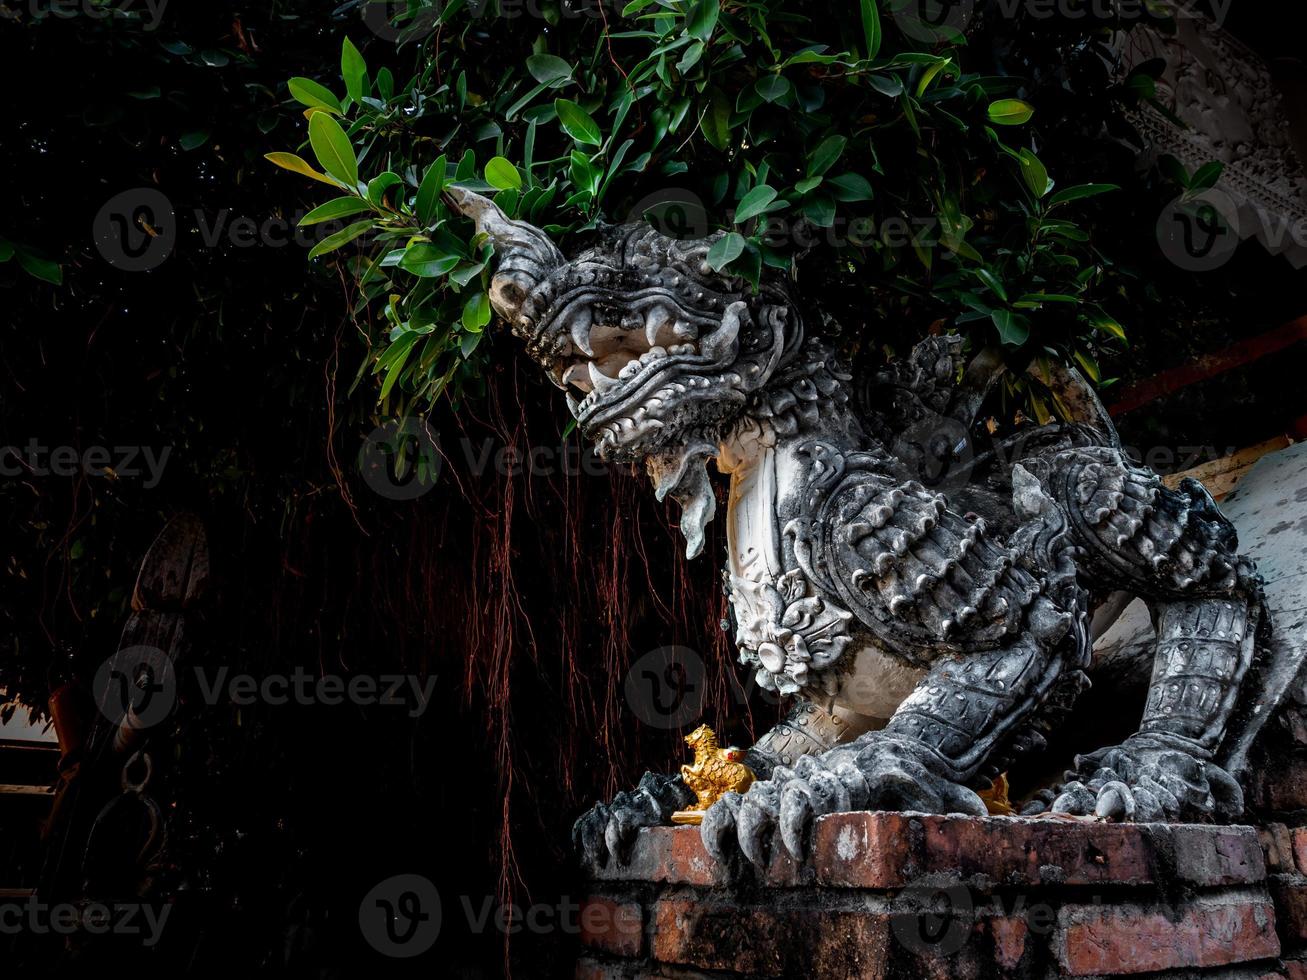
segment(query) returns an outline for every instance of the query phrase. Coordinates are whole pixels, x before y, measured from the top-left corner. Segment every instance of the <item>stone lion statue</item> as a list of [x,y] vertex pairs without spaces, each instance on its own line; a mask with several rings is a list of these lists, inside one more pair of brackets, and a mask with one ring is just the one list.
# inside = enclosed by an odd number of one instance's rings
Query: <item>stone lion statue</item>
[[[700,831],[711,855],[766,865],[776,834],[796,859],[806,856],[815,817],[864,808],[986,814],[978,791],[1022,753],[1041,751],[1047,726],[1077,699],[1092,661],[1090,617],[1109,595],[1125,592],[1148,602],[1158,635],[1147,702],[1137,730],[1119,743],[1077,757],[1063,784],[1034,798],[1025,810],[1138,821],[1230,820],[1242,813],[1247,751],[1297,665],[1273,664],[1265,642],[1269,625],[1256,570],[1204,487],[1189,479],[1173,490],[1125,456],[1106,412],[1076,373],[1063,367],[1053,380],[1076,420],[1029,427],[978,452],[968,434],[985,395],[1004,368],[984,351],[966,367],[958,338],[932,337],[875,377],[855,379],[835,355],[818,314],[799,303],[781,276],[765,274],[758,287],[709,266],[707,255],[716,238],[676,241],[641,223],[600,229],[593,244],[569,260],[541,230],[505,216],[490,199],[452,186],[445,198],[493,241],[498,256],[490,302],[567,399],[580,431],[607,460],[645,463],[659,498],[679,501],[687,553],[697,556],[716,505],[706,464],[729,476],[726,575],[740,660],[764,687],[795,698],[792,713],[748,750],[745,759],[758,778],[744,794],[728,793],[706,812]],[[592,862],[624,861],[638,828],[662,823],[695,798],[679,776],[646,774],[637,788],[587,812],[574,828],[577,845]]]

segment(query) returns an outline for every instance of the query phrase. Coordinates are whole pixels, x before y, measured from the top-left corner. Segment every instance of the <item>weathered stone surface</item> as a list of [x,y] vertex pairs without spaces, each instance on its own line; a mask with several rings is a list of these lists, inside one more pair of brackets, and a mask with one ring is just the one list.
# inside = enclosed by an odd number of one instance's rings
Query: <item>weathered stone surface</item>
[[1291,846],[1293,850],[1296,870],[1307,875],[1307,828],[1295,828],[1290,831],[1291,841]]
[[790,976],[882,978],[891,939],[889,918],[885,913],[819,909],[788,908],[782,903],[747,907],[728,902],[699,901],[693,898],[664,898],[657,903],[654,913],[653,957],[658,961],[714,970],[729,970],[753,976]]
[[579,918],[581,943],[623,957],[640,957],[644,950],[644,922],[643,909],[638,903],[627,901],[617,901],[606,897],[590,896],[581,907]]
[[1221,748],[1233,771],[1238,769],[1261,725],[1287,700],[1291,710],[1307,705],[1307,695],[1299,667],[1307,650],[1307,489],[1303,475],[1307,470],[1307,444],[1301,443],[1261,458],[1221,507],[1239,533],[1242,547],[1255,562],[1264,582],[1264,594],[1274,627],[1268,650],[1260,652],[1250,672],[1250,682],[1231,722],[1232,740]]
[[[978,818],[885,812],[857,812],[822,817],[816,825],[811,865],[798,864],[780,846],[774,847],[771,866],[759,879],[772,886],[789,887],[813,883],[836,887],[883,889],[903,887],[928,874],[1001,885],[1153,884],[1163,876],[1202,886],[1235,885],[1263,880],[1266,869],[1257,834],[1252,828],[1197,825],[1140,825],[1000,817]],[[627,864],[612,862],[591,872],[596,881],[637,880],[669,884],[707,886],[727,884],[727,874],[704,850],[697,827],[662,827],[640,830]],[[1287,835],[1283,846],[1292,859]]]
[[1277,924],[1282,942],[1287,946],[1299,946],[1307,942],[1307,878],[1295,875],[1273,876],[1269,887],[1277,909]]
[[1263,859],[1253,828],[1186,825],[1132,825],[1017,818],[973,818],[891,813],[851,813],[826,816],[817,824],[814,858],[818,881],[826,885],[872,888],[900,888],[927,874],[981,880],[1000,885],[1031,885],[1148,884],[1167,876],[1205,886],[1254,882],[1265,877]]
[[638,880],[662,883],[707,886],[726,879],[721,870],[704,849],[697,828],[691,826],[643,828],[638,834],[627,862],[622,864],[611,858],[604,868],[591,868],[591,876],[600,881]]
[[1268,871],[1274,873],[1294,873],[1296,869],[1292,838],[1288,829],[1283,823],[1270,822],[1257,829],[1259,841],[1263,850]]
[[1281,951],[1276,933],[1274,908],[1264,895],[1252,891],[1244,896],[1228,895],[1217,898],[1201,898],[1177,907],[1143,906],[1123,903],[1110,906],[1069,905],[1060,910],[1058,930],[1054,945],[1058,962],[1065,975],[1082,976],[1132,974],[1174,969],[1210,967],[1274,957]]

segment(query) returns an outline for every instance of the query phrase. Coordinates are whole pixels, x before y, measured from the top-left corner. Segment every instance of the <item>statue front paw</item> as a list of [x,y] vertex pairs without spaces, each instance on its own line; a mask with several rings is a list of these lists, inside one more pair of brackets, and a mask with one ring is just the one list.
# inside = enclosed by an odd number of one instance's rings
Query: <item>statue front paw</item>
[[1117,821],[1160,822],[1226,821],[1242,815],[1244,804],[1242,790],[1230,774],[1182,741],[1140,732],[1118,746],[1112,746],[1075,758],[1075,769],[1067,773],[1067,780],[1057,791],[1051,805],[1052,812]]
[[573,843],[585,862],[603,868],[611,855],[621,864],[627,861],[638,830],[645,827],[669,824],[672,813],[693,803],[696,797],[678,776],[645,773],[635,790],[620,793],[609,803],[596,805],[575,822],[572,833]]
[[906,810],[937,813],[987,814],[985,804],[975,792],[951,780],[928,748],[911,738],[875,731],[846,746],[837,747],[817,756],[802,756],[792,770],[779,766],[768,781],[754,783],[744,795],[728,793],[708,810],[700,829],[706,849],[719,861],[729,863],[736,850],[757,867],[765,868],[770,860],[775,831],[779,830],[784,847],[797,860],[805,860],[810,850],[812,829],[818,816],[856,810]]

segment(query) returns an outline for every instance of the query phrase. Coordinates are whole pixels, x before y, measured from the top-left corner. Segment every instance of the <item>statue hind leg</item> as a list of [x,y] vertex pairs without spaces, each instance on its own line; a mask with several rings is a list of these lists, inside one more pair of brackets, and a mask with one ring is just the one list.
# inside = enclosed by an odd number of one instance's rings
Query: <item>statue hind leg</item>
[[1238,554],[1237,535],[1201,485],[1188,479],[1175,491],[1164,486],[1155,474],[1132,465],[1117,449],[1076,449],[1039,461],[1042,480],[1067,511],[1082,551],[1083,574],[1093,588],[1124,588],[1146,599],[1158,633],[1146,707],[1137,732],[1120,743],[1080,756],[1051,803],[1054,812],[1143,821],[1232,819],[1243,812],[1243,796],[1238,781],[1218,761],[1254,658],[1264,612],[1254,565]]

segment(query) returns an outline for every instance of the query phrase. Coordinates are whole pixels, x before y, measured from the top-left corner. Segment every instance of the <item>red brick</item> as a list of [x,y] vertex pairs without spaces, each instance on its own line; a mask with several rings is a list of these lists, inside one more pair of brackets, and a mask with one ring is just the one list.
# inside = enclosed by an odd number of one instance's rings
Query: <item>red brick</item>
[[1278,873],[1292,873],[1296,871],[1292,839],[1288,829],[1283,823],[1270,822],[1257,828],[1258,839],[1265,856],[1265,862],[1268,870]]
[[627,864],[619,864],[614,858],[610,858],[605,868],[591,870],[592,877],[601,881],[635,880],[688,885],[708,886],[725,881],[714,861],[703,847],[698,827],[691,826],[645,828],[639,832]]
[[879,979],[884,976],[889,943],[889,915],[876,912],[786,908],[780,903],[763,907],[700,901],[683,898],[663,898],[655,906],[652,954],[657,961],[710,970],[729,970],[747,975],[839,977]]
[[1250,828],[1107,824],[1094,822],[910,815],[894,813],[844,813],[821,818],[816,829],[813,861],[820,884],[881,889],[902,887],[925,874],[950,874],[966,879],[977,875],[1007,885],[1146,884],[1173,877],[1204,886],[1259,882],[1266,872],[1254,832]]
[[1307,874],[1307,828],[1295,828],[1290,831],[1292,849],[1294,854],[1296,867],[1299,872]]
[[581,942],[586,946],[599,949],[617,956],[636,957],[642,956],[644,944],[643,911],[638,904],[591,896],[582,904],[579,915],[580,934]]
[[1282,940],[1287,944],[1297,946],[1307,941],[1307,879],[1300,877],[1289,877],[1285,876],[1272,879],[1270,889],[1276,907],[1277,923]]
[[1254,770],[1248,795],[1249,803],[1261,811],[1284,812],[1307,809],[1307,759],[1299,750],[1293,754],[1278,755],[1267,759],[1264,765]]
[[1002,969],[1009,972],[1015,970],[1024,955],[1029,931],[1028,925],[1024,919],[1009,917],[995,917],[985,924],[992,937],[994,948],[995,961]]
[[1217,966],[1275,957],[1281,952],[1275,929],[1275,912],[1269,902],[1255,898],[1203,898],[1173,910],[1120,904],[1112,906],[1066,906],[1061,910],[1054,949],[1065,974],[1073,976],[1140,973],[1170,969]]
[[1175,876],[1189,883],[1207,887],[1259,883],[1265,881],[1267,866],[1256,832],[1250,827],[1195,825],[1145,825],[1141,830],[1150,839],[1156,852],[1170,857],[1162,863],[1173,867]]

